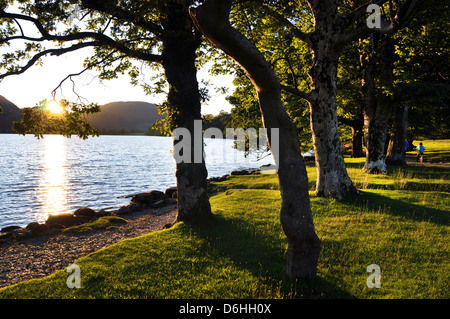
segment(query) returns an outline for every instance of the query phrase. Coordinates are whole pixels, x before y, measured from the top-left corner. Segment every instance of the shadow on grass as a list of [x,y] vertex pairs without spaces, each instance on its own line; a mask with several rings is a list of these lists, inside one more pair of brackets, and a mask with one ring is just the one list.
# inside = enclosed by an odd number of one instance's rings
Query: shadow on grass
[[388,175],[393,175],[400,170],[401,171],[414,174],[414,177],[422,179],[442,179],[440,178],[449,179],[450,177],[450,170],[448,167],[428,166],[417,164],[411,163],[405,166],[395,165],[388,165]]
[[359,207],[363,210],[370,209],[376,211],[381,210],[386,213],[396,216],[401,216],[413,220],[430,222],[439,225],[449,225],[450,213],[447,211],[425,207],[418,205],[376,194],[370,192],[360,191],[360,195],[353,194],[345,197],[342,201],[342,203],[355,207]]
[[218,213],[208,220],[188,225],[193,229],[195,234],[208,241],[220,255],[231,260],[238,266],[248,271],[254,276],[258,278],[260,283],[255,294],[256,298],[270,294],[278,298],[304,298],[308,299],[323,298],[355,298],[354,296],[338,287],[332,282],[320,277],[291,280],[286,275],[286,258],[284,249],[279,249],[287,243],[279,236],[271,236],[257,230],[255,226],[243,220],[229,219]]

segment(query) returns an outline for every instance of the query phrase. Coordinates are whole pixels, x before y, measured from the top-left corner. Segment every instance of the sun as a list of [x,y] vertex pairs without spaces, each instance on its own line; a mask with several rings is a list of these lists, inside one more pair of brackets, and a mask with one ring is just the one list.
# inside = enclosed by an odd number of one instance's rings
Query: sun
[[48,110],[52,113],[58,114],[63,112],[64,109],[63,108],[59,103],[54,100],[53,100],[49,102],[47,106],[47,110]]

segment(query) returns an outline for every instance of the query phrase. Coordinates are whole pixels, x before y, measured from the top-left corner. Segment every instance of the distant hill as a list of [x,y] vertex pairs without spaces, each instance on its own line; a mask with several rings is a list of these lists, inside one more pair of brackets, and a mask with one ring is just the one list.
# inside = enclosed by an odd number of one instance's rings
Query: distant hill
[[117,134],[123,132],[147,132],[150,126],[154,124],[157,120],[162,118],[162,115],[159,115],[155,104],[144,102],[130,101],[128,102],[113,102],[101,106],[101,112],[89,115],[87,119],[101,134]]
[[[102,134],[140,133],[146,133],[155,122],[163,117],[158,112],[155,104],[144,102],[130,101],[128,102],[113,102],[101,106],[101,112],[93,114],[88,116],[88,121]],[[22,116],[21,111],[15,104],[0,95],[0,105],[4,111],[0,115],[0,133],[13,133],[12,126],[14,121],[20,121]]]
[[20,121],[22,116],[22,114],[21,109],[16,106],[15,104],[8,100],[4,97],[0,95],[0,105],[3,109],[3,113],[0,113],[0,133],[13,133],[12,126],[14,121]]

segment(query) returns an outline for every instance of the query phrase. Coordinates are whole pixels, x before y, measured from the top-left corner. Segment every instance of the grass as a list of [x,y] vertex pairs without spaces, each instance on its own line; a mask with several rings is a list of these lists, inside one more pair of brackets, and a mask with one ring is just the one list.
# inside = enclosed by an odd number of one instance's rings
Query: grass
[[[67,274],[64,269],[48,277],[23,282],[0,290],[0,298],[277,298],[449,298],[449,215],[450,199],[448,186],[449,168],[411,165],[405,168],[395,167],[386,175],[364,175],[361,171],[365,159],[346,159],[349,173],[362,193],[339,201],[320,198],[310,192],[311,204],[317,233],[322,242],[322,251],[319,261],[317,278],[306,280],[288,280],[285,275],[286,253],[287,243],[279,222],[280,194],[276,175],[231,176],[226,181],[214,183],[215,193],[210,199],[214,217],[198,226],[180,222],[171,228],[120,242],[76,260],[81,269],[81,289],[68,289],[66,285]],[[367,275],[366,269],[372,263],[381,267],[381,289],[369,289],[366,284]],[[309,162],[307,168],[312,190],[315,182],[315,167]]]
[[[425,162],[442,163],[446,164],[450,164],[450,140],[423,140],[419,141],[414,141],[412,145],[418,146],[421,141],[425,147],[424,160]],[[415,158],[418,153],[414,151],[412,152],[408,152],[407,155],[408,157]]]
[[63,233],[77,233],[88,232],[94,230],[98,230],[116,228],[123,224],[129,223],[128,221],[120,217],[114,216],[103,216],[94,221],[75,226],[69,227],[62,230]]

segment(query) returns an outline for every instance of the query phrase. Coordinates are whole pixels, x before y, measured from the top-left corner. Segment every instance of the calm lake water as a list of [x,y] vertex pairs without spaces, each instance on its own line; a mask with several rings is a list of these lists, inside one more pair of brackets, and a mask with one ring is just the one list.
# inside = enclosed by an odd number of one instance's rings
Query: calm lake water
[[[171,153],[172,147],[172,137],[131,136],[102,136],[84,141],[74,136],[70,139],[55,135],[48,135],[40,141],[31,135],[24,136],[9,134],[0,134],[0,228],[11,225],[24,226],[33,221],[44,222],[49,214],[71,212],[80,207],[90,207],[96,210],[128,204],[130,199],[122,196],[154,189],[163,191],[167,188],[176,185],[175,172],[175,161]],[[228,174],[233,170],[244,168],[257,168],[265,164],[273,163],[272,157],[268,156],[258,162],[254,156],[246,158],[243,153],[233,149],[233,141],[208,139],[205,142],[206,161],[209,178]]]

